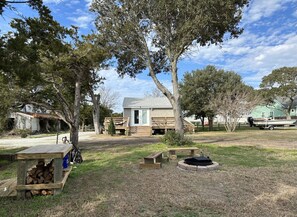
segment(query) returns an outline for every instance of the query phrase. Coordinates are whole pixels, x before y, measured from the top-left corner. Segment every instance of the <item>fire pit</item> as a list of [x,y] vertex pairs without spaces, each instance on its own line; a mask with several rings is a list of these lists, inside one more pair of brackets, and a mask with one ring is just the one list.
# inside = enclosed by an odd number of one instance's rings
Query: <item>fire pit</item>
[[219,165],[218,163],[213,161],[208,157],[202,156],[198,156],[200,157],[195,157],[187,158],[178,162],[178,167],[185,170],[197,171],[202,170],[210,170],[217,169]]

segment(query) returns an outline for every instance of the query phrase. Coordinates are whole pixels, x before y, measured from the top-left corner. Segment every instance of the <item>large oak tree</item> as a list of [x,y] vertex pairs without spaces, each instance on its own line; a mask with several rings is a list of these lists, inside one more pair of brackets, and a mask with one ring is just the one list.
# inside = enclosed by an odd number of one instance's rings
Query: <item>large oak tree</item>
[[14,19],[11,24],[14,31],[2,36],[1,35],[0,60],[0,73],[1,81],[9,81],[9,87],[15,94],[15,103],[28,103],[55,113],[69,125],[71,133],[71,141],[74,145],[78,145],[78,136],[80,109],[80,104],[84,96],[91,92],[101,79],[100,77],[96,76],[96,69],[103,65],[107,57],[106,53],[100,45],[100,39],[94,35],[79,37],[75,28],[67,29],[63,27],[52,18],[50,11],[46,6],[41,5],[37,8],[39,16],[31,18],[24,18]]
[[273,70],[269,75],[263,77],[261,82],[260,87],[265,98],[268,104],[272,104],[274,100],[278,100],[282,107],[281,106],[282,111],[286,114],[286,119],[291,119],[290,113],[293,106],[296,102],[297,94],[297,67],[284,67],[277,69]]
[[190,73],[185,74],[183,81],[180,85],[182,96],[182,104],[187,116],[194,115],[198,117],[208,116],[211,126],[214,115],[219,115],[223,118],[226,131],[231,132],[235,130],[239,120],[242,116],[248,113],[257,105],[261,102],[261,97],[253,89],[253,88],[246,85],[242,82],[241,76],[231,71],[226,71],[221,69],[217,69],[213,66],[208,66],[205,68],[200,70],[196,70]]
[[[97,20],[96,24],[100,34],[103,34],[111,48],[111,52],[118,61],[117,68],[120,75],[128,75],[133,76],[147,69],[149,74],[158,88],[169,100],[173,107],[175,119],[175,130],[181,134],[184,132],[183,125],[183,117],[180,102],[180,95],[178,85],[178,70],[177,66],[178,62],[189,48],[194,45],[205,46],[211,44],[217,44],[223,42],[227,32],[229,37],[236,37],[243,31],[238,26],[242,16],[242,10],[249,0],[227,0],[223,1],[211,0],[186,0],[108,0],[94,0],[92,6],[92,10],[97,13]],[[171,75],[172,85],[172,93],[158,80],[157,73],[168,73]]]

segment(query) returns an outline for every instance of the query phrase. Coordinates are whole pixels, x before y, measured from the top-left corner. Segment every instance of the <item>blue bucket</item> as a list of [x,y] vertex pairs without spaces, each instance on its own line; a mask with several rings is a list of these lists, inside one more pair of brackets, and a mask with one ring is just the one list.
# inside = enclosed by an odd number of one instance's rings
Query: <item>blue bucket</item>
[[69,164],[69,155],[68,154],[64,156],[66,157],[63,158],[63,168],[66,169],[68,168]]

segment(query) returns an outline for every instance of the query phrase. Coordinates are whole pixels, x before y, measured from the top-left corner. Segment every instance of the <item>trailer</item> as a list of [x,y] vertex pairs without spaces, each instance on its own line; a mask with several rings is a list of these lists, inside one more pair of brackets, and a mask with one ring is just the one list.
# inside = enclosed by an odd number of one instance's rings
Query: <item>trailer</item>
[[259,127],[259,129],[265,129],[274,130],[276,126],[277,127],[283,127],[288,126],[288,127],[292,126],[296,126],[297,124],[297,120],[293,120],[279,119],[253,119],[252,117],[248,117],[248,122],[250,125],[250,127]]

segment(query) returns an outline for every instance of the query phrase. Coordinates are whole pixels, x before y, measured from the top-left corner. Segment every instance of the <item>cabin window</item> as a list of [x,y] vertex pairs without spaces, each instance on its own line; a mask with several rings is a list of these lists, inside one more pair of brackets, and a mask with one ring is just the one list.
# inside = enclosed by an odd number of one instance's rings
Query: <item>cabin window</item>
[[262,118],[266,117],[265,116],[265,113],[263,111],[262,113]]
[[270,118],[274,119],[274,112],[272,110],[270,113]]

